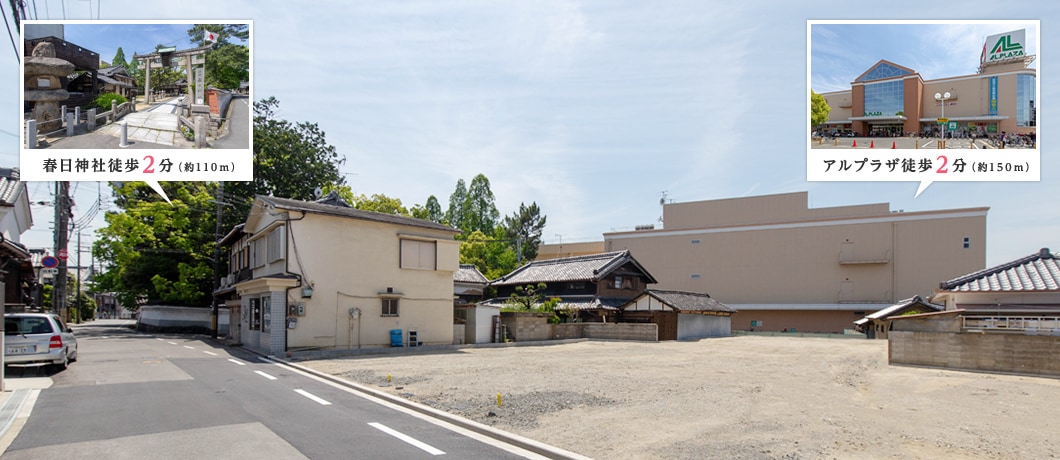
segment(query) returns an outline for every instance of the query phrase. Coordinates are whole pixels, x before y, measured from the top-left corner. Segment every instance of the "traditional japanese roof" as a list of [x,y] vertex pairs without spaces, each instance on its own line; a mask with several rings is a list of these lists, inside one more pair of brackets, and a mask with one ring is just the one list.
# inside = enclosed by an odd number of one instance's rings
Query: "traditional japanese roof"
[[119,86],[131,88],[135,87],[134,85],[114,79],[109,76],[101,74],[97,76],[99,80],[106,84],[114,85]]
[[637,298],[626,302],[622,309],[634,304],[643,296],[650,296],[677,311],[682,312],[724,312],[733,313],[737,310],[712,298],[708,294],[683,291],[667,290],[655,290],[649,289]]
[[20,173],[18,168],[0,168],[0,205],[9,206],[13,205],[19,194],[21,182],[20,181]]
[[129,77],[127,70],[125,66],[112,66],[110,67],[98,69],[97,74],[100,75],[113,76],[118,74],[122,74],[125,76]]
[[1047,248],[1042,248],[1036,253],[1011,262],[979,271],[951,280],[940,283],[940,290],[947,291],[972,292],[1052,291],[1060,289],[1060,264],[1057,259],[1057,255],[1053,253]]
[[944,306],[934,304],[924,301],[920,296],[915,296],[911,298],[903,300],[891,306],[881,309],[854,322],[858,326],[866,323],[871,320],[885,318],[895,315],[901,315],[904,310],[909,310],[915,307],[923,307],[935,311],[939,311],[944,310]]
[[479,284],[485,285],[489,282],[483,274],[478,269],[474,264],[460,264],[459,269],[453,273],[454,281],[462,283]]
[[332,204],[321,202],[310,202],[298,200],[258,195],[256,199],[277,208],[365,220],[385,223],[418,227],[454,233],[459,233],[460,230],[431,221],[404,216],[367,211],[337,204]]
[[531,262],[490,283],[496,286],[541,283],[585,281],[596,282],[628,264],[645,277],[647,283],[658,283],[633,257],[627,249],[623,251],[564,258],[551,259]]

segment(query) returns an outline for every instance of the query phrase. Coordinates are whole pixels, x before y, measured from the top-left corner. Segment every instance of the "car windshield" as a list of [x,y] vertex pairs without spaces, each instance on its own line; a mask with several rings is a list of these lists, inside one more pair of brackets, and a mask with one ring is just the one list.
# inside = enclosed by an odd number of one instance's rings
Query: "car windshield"
[[5,335],[30,334],[39,334],[52,333],[53,331],[51,324],[45,317],[5,317]]

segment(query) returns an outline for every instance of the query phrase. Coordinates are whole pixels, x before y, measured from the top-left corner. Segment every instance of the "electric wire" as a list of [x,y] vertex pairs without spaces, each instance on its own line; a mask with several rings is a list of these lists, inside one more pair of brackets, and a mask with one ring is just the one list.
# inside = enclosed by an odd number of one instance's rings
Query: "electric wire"
[[15,40],[12,34],[10,24],[7,19],[6,12],[3,7],[3,3],[0,1],[0,15],[3,15],[5,25],[7,29],[9,39],[11,43],[17,61],[21,64],[21,57],[19,54],[18,46],[16,45]]

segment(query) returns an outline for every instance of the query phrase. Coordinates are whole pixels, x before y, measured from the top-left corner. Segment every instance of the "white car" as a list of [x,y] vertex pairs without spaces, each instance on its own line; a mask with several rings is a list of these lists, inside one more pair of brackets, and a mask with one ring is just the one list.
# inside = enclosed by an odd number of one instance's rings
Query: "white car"
[[59,370],[66,369],[69,363],[77,359],[77,341],[71,329],[55,313],[10,313],[4,315],[5,330],[4,341],[4,366],[30,367],[36,366],[55,365]]

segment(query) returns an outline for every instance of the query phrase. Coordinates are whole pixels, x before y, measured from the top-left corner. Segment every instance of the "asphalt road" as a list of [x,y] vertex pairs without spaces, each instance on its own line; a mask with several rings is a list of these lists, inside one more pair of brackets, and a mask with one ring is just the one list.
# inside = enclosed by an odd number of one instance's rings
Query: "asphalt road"
[[249,132],[250,118],[249,99],[244,96],[236,96],[230,103],[227,116],[228,118],[225,122],[225,127],[226,133],[221,137],[215,141],[212,147],[216,149],[244,149],[249,148]]
[[[79,340],[79,360],[63,372],[46,371],[54,385],[41,391],[30,416],[2,456],[6,459],[75,458],[399,458],[403,459],[441,456],[490,459],[523,458],[527,452],[493,441],[485,441],[422,415],[375,402],[355,392],[237,348],[226,347],[198,337],[138,334],[113,321],[96,321],[75,329]],[[8,380],[25,378],[17,371],[7,373]],[[30,371],[28,378],[42,376]]]

